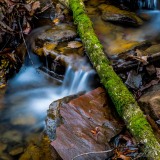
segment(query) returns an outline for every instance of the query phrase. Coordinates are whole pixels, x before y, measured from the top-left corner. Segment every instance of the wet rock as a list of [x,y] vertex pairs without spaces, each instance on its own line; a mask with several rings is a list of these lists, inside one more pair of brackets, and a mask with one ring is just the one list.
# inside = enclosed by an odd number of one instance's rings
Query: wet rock
[[[57,101],[51,104],[48,114],[48,120],[55,120],[55,119],[55,115],[58,115],[56,120],[63,123],[59,123],[55,125],[56,121],[53,124],[52,128],[50,124],[49,131],[50,129],[49,135],[52,136],[55,134],[55,130],[51,130],[52,129],[56,129],[56,136],[55,140],[53,140],[51,144],[61,157],[65,160],[69,160],[82,153],[100,151],[102,151],[110,149],[109,143],[110,139],[120,132],[123,126],[121,122],[117,119],[113,117],[113,111],[111,111],[108,105],[107,97],[104,89],[98,88],[90,92],[75,99],[69,101],[68,103]],[[80,157],[80,159],[96,159],[94,160],[106,158],[110,155],[108,154],[95,155],[89,155]]]
[[94,25],[93,24],[94,29],[104,48],[104,50],[108,57],[113,58],[111,57],[116,56],[122,53],[126,53],[127,52],[143,45],[144,43],[142,42],[127,40],[125,36],[128,34],[126,33],[131,31],[127,31],[127,29],[117,25],[113,24],[109,22],[103,22],[101,18],[96,16],[92,16],[91,18]]
[[86,5],[96,7],[101,4],[106,2],[106,0],[90,0],[92,1],[87,1]]
[[9,152],[9,154],[12,156],[18,155],[22,153],[23,153],[24,149],[23,147],[16,147],[12,148]]
[[145,51],[147,54],[148,55],[152,55],[156,53],[160,52],[160,44],[157,44],[153,45],[146,49]]
[[0,153],[1,153],[7,148],[7,144],[5,143],[0,142]]
[[7,131],[2,135],[2,139],[7,142],[21,142],[22,140],[22,133],[16,130],[9,130],[11,131]]
[[152,86],[144,95],[143,94],[139,100],[139,103],[142,109],[145,113],[145,114],[150,115],[150,117],[156,121],[160,119],[160,84],[156,84],[158,85]]
[[39,138],[39,140],[38,141],[33,143],[34,142],[30,142],[27,147],[24,153],[24,155],[23,153],[19,159],[20,160],[31,160],[29,159],[36,160],[61,160],[61,159],[58,155],[54,150],[51,150],[50,142],[47,136],[43,135],[43,137]]
[[3,160],[13,160],[12,157],[5,153],[0,153],[0,159]]
[[[57,74],[56,70],[61,70],[59,71],[63,74],[65,70],[68,66],[72,66],[75,70],[79,69],[83,67],[83,70],[89,70],[90,68],[89,64],[88,66],[87,64],[85,68],[83,66],[87,61],[86,57],[84,55],[84,49],[81,42],[77,41],[68,41],[70,42],[66,42],[60,43],[59,44],[48,42],[50,43],[45,43],[43,46],[43,48],[39,48],[35,50],[35,53],[40,56],[42,57],[46,56],[49,63],[46,65],[51,66],[50,70],[52,67],[54,72],[55,71]],[[49,64],[50,62],[53,64]]]
[[14,118],[14,119],[11,120],[11,124],[16,125],[34,125],[36,122],[36,120],[34,116],[30,115],[26,116],[28,115],[23,116],[25,115],[21,116],[19,116]]
[[86,11],[88,15],[93,15],[97,14],[97,8],[91,7],[86,7]]
[[102,4],[99,6],[98,7],[102,13],[102,19],[105,21],[117,22],[118,23],[131,25],[136,26],[142,25],[143,23],[143,22],[135,13],[123,10],[120,10],[120,9],[116,7],[111,5]]
[[55,42],[66,41],[66,40],[74,38],[77,35],[75,27],[73,25],[65,24],[66,23],[62,24],[62,23],[58,25],[57,25],[52,28],[47,30],[43,33],[39,35],[36,39],[36,43],[35,41],[36,46],[41,47],[42,47],[45,42]]

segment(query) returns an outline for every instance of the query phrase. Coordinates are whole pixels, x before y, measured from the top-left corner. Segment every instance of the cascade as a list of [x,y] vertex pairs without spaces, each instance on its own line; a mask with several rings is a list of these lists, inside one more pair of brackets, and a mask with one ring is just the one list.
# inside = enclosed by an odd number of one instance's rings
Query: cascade
[[[158,7],[158,0],[127,0],[129,3],[131,3],[129,4],[136,3],[140,9],[146,8],[147,9],[157,9]],[[126,0],[124,1],[125,3]]]

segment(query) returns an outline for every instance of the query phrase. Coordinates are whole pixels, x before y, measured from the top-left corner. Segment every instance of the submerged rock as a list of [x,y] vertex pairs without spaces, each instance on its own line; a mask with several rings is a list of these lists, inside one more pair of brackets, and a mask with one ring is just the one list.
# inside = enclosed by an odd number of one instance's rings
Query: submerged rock
[[160,44],[157,44],[153,45],[146,49],[145,51],[147,54],[148,55],[152,55],[156,53],[160,53]]
[[0,142],[0,153],[1,153],[7,148],[7,144],[5,143]]
[[16,125],[34,125],[36,122],[36,118],[32,115],[30,115],[26,116],[28,115],[23,116],[25,115],[21,116],[15,117],[11,120],[11,124]]
[[23,147],[16,147],[12,148],[9,152],[9,154],[13,156],[23,153],[24,149]]
[[136,41],[128,40],[126,38],[127,32],[130,32],[130,30],[127,31],[127,29],[121,26],[116,25],[109,22],[106,22],[102,21],[102,19],[94,15],[91,18],[93,22],[93,26],[96,33],[98,37],[104,48],[104,50],[108,57],[113,58],[111,57],[117,56],[122,53],[126,53],[126,52],[134,49],[138,47],[143,45],[145,43]]
[[97,7],[101,10],[102,14],[102,19],[105,21],[117,22],[118,23],[131,25],[135,26],[139,26],[143,24],[143,22],[135,13],[123,10],[120,9],[116,7],[111,5],[101,4],[101,5]]
[[21,142],[22,140],[22,133],[16,130],[12,130],[4,132],[3,136],[2,134],[2,139],[6,142]]
[[[83,153],[90,152],[102,151],[110,149],[109,142],[111,138],[118,134],[121,130],[123,126],[121,122],[110,113],[114,113],[110,109],[108,105],[107,97],[105,92],[103,88],[98,88],[86,94],[72,100],[68,100],[64,102],[58,101],[54,102],[50,107],[48,114],[47,123],[47,132],[51,138],[51,139],[55,138],[51,144],[61,157],[62,159],[67,160],[73,159],[76,156]],[[85,156],[81,156],[80,159],[88,159],[86,160],[93,159],[97,160],[99,159],[106,158],[111,154],[107,154],[96,154],[96,156],[91,154]],[[51,121],[54,121],[51,126]],[[55,135],[56,132],[56,137]]]
[[5,153],[0,153],[0,156],[1,160],[13,160],[13,158],[9,155]]

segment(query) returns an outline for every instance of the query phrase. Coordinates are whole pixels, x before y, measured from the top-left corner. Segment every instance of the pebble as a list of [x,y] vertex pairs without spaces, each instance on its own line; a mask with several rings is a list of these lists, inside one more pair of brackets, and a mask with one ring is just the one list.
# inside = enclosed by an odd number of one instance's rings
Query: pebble
[[30,115],[26,116],[22,116],[16,117],[15,118],[11,120],[11,124],[16,125],[33,125],[37,122],[36,121],[35,117],[34,117]]
[[14,156],[19,154],[23,152],[24,150],[24,148],[22,147],[18,147],[11,149],[9,152],[10,155]]
[[0,153],[0,160],[13,160],[8,154],[4,153]]
[[7,148],[7,144],[0,142],[0,153],[1,153]]
[[3,134],[1,138],[5,140],[7,142],[21,142],[22,140],[22,133],[16,130],[10,130],[12,131],[7,131]]

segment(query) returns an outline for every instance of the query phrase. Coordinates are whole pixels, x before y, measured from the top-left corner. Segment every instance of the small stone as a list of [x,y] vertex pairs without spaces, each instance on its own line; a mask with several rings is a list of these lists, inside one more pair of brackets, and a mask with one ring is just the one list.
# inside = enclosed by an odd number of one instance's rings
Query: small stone
[[0,142],[0,153],[4,151],[7,147],[7,144]]
[[0,160],[12,160],[12,159],[8,154],[4,153],[0,153]]
[[9,151],[10,156],[11,155],[14,156],[20,154],[24,151],[24,148],[22,147],[17,147],[12,149]]
[[15,117],[15,118],[11,120],[11,124],[16,125],[34,125],[36,122],[36,120],[33,116],[29,115],[27,116],[23,116]]
[[2,136],[2,140],[3,139],[8,142],[21,142],[22,138],[22,133],[16,130],[13,130],[5,132]]
[[145,52],[147,52],[149,56],[150,55],[155,54],[160,52],[160,44],[157,44],[153,45],[146,49]]
[[147,72],[150,76],[156,74],[156,67],[155,69],[154,65],[148,65],[147,67],[146,65],[146,70]]

